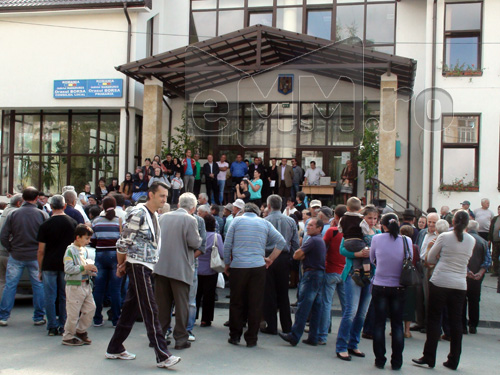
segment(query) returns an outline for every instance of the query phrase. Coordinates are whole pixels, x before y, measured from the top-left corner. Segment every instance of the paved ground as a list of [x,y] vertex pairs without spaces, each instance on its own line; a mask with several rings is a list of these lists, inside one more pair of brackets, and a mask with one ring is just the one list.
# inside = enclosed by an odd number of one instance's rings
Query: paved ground
[[[328,346],[312,347],[300,344],[296,347],[291,347],[277,336],[259,335],[258,347],[249,349],[242,345],[235,347],[227,343],[228,331],[223,325],[228,316],[228,309],[216,308],[214,325],[209,328],[195,327],[196,340],[191,349],[172,352],[182,357],[182,362],[169,371],[177,373],[200,375],[251,374],[302,374],[310,372],[317,374],[358,374],[372,372],[379,373],[390,372],[390,365],[383,372],[373,367],[372,341],[361,340],[360,349],[368,353],[365,359],[354,358],[350,363],[335,358],[335,340],[340,318],[333,317],[333,332],[329,337]],[[142,323],[137,323],[126,343],[127,349],[138,355],[135,361],[113,361],[104,359],[104,352],[114,329],[108,321],[104,327],[90,328],[89,335],[93,340],[93,345],[82,347],[67,347],[60,344],[61,337],[48,337],[44,327],[34,327],[31,320],[32,310],[29,299],[17,302],[7,327],[0,327],[0,375],[27,375],[132,374],[152,374],[168,370],[156,369],[154,361],[154,355],[148,344],[145,329]],[[465,336],[462,359],[458,373],[476,375],[481,373],[490,374],[498,373],[498,353],[500,349],[500,329],[480,328],[478,334]],[[425,335],[418,333],[405,341],[404,365],[400,373],[404,375],[428,373],[429,369],[422,369],[411,364],[411,358],[421,357]],[[496,318],[500,297],[492,288],[493,282],[492,278],[486,280],[485,293],[482,304],[484,313]],[[446,358],[449,343],[441,342],[438,349],[438,363],[432,374],[450,374],[449,370],[440,365]],[[219,291],[221,300],[225,299],[225,291]]]

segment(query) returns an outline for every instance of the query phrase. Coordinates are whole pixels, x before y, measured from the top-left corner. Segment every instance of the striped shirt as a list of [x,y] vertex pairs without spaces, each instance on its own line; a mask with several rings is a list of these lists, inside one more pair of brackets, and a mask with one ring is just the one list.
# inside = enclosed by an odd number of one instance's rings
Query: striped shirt
[[109,220],[103,215],[104,211],[101,215],[95,218],[92,223],[92,228],[94,232],[91,241],[91,245],[95,247],[97,251],[101,251],[112,250],[116,249],[116,243],[120,236],[120,219],[116,216],[111,220]]
[[286,245],[285,238],[275,229],[271,223],[257,216],[256,214],[247,212],[241,216],[233,219],[226,236],[224,246],[224,260],[226,265],[230,264],[232,268],[255,268],[265,266],[265,249],[274,247],[280,250],[284,249]]

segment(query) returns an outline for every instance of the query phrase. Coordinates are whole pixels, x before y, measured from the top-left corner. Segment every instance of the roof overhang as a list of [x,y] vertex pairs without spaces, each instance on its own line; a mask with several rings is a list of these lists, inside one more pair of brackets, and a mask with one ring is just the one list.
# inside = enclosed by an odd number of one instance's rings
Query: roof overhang
[[361,45],[352,44],[352,40],[336,42],[261,25],[256,25],[240,30],[134,62],[118,66],[117,70],[142,83],[148,78],[154,77],[163,82],[164,94],[170,97],[189,97],[190,94],[276,69],[295,69],[331,78],[349,81],[365,86],[380,89],[380,77],[385,73],[396,74],[398,78],[398,88],[412,92],[416,70],[415,60],[379,52]]
[[140,7],[152,9],[152,0],[6,0],[1,2],[0,3],[0,13],[29,12],[42,12],[66,10],[78,10],[101,9],[123,8],[125,3],[128,8],[135,8]]

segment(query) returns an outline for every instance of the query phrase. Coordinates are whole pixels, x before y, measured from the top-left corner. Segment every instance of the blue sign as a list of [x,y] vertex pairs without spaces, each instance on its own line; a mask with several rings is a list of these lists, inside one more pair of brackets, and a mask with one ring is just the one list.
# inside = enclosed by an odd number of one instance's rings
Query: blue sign
[[123,95],[123,79],[75,79],[73,80],[54,80],[54,98],[59,98],[63,99],[68,98],[121,98]]

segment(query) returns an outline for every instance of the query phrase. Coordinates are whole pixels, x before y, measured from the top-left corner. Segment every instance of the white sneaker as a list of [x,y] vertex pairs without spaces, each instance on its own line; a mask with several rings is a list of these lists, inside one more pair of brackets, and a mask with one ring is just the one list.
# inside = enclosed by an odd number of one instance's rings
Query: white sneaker
[[196,340],[196,339],[193,333],[191,332],[193,331],[188,331],[189,337],[188,336],[188,341],[193,342]]
[[166,339],[169,339],[172,334],[172,329],[168,329],[166,335]]
[[173,356],[173,355],[164,361],[157,363],[157,367],[162,368],[168,368],[173,366],[179,362],[181,361],[181,357]]
[[129,351],[125,351],[119,354],[115,354],[107,353],[106,351],[105,357],[108,359],[115,359],[130,360],[134,360],[136,357],[136,355],[128,352]]
[[7,326],[8,326],[8,324],[7,320],[0,320],[0,326],[4,327]]

